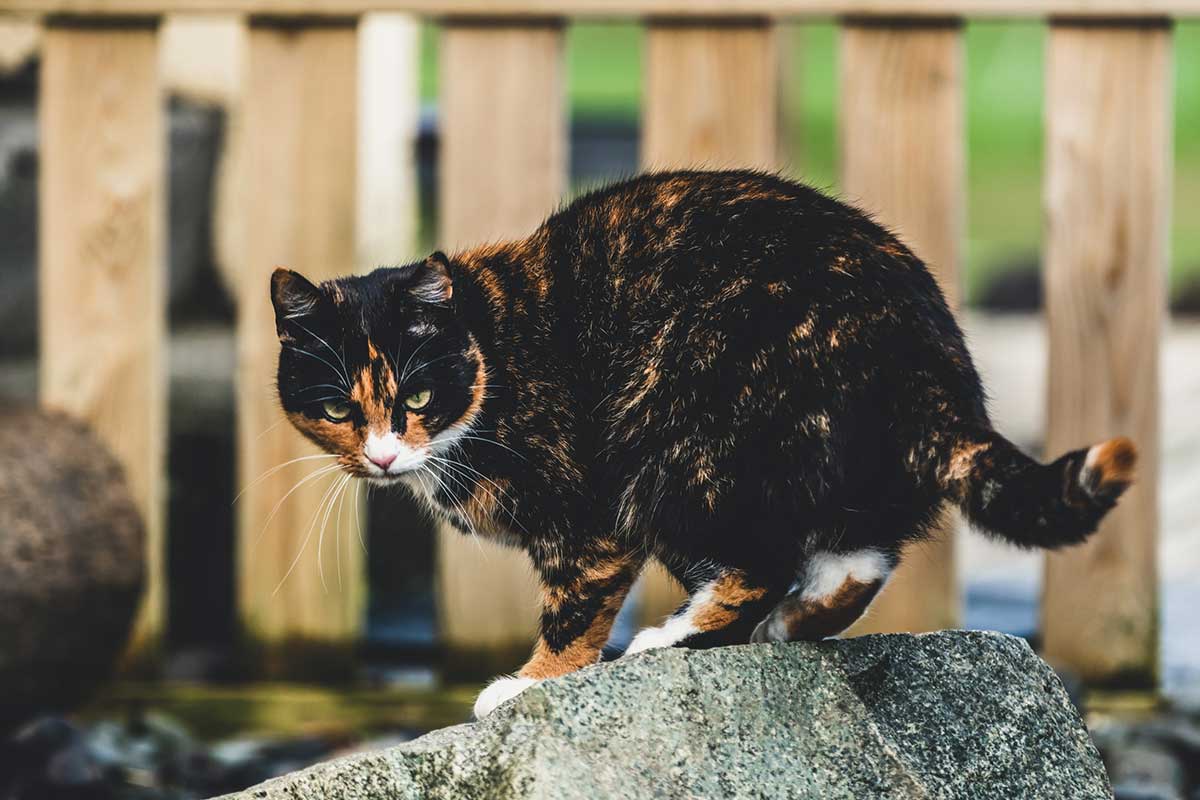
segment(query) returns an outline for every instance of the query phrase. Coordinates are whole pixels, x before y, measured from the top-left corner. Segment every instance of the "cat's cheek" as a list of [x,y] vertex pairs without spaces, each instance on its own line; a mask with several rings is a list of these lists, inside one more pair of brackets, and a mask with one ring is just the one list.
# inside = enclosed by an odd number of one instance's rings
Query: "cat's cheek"
[[474,705],[474,714],[477,719],[482,719],[504,703],[514,698],[526,689],[540,681],[532,678],[512,677],[502,677],[491,682],[479,695]]

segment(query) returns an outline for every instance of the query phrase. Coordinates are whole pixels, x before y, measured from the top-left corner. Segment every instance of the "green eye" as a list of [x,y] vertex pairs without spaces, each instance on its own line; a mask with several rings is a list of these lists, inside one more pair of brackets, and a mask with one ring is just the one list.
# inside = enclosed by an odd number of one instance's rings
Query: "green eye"
[[339,400],[330,400],[323,403],[323,411],[326,417],[332,421],[339,422],[346,420],[350,416],[351,408],[347,402]]
[[430,390],[426,389],[411,395],[404,399],[404,403],[405,407],[411,410],[419,410],[427,406],[430,401],[432,394]]

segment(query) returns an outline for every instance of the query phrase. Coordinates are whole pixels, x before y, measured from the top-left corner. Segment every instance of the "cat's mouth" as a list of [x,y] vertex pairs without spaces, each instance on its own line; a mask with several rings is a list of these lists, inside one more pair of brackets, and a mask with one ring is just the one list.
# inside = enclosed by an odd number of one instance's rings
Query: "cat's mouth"
[[382,435],[373,433],[369,434],[364,445],[361,463],[368,477],[380,480],[395,480],[408,473],[423,467],[430,457],[429,447],[412,447],[393,432]]

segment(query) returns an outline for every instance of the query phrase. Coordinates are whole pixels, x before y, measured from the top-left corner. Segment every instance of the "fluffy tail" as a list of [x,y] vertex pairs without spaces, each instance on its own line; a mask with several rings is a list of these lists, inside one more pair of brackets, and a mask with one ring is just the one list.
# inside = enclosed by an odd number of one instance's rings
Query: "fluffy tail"
[[1019,451],[1011,442],[992,430],[983,430],[959,436],[941,478],[973,525],[1022,547],[1054,549],[1082,541],[1097,529],[1098,524],[1132,482],[1137,456],[1135,445],[1128,438],[1115,438],[1086,449],[1073,451],[1044,466]]

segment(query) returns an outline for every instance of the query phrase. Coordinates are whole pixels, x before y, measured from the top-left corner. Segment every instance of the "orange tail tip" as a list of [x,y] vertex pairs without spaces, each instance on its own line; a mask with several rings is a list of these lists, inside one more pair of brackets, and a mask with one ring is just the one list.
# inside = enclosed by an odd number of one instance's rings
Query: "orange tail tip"
[[1114,498],[1120,495],[1135,479],[1135,469],[1137,461],[1137,449],[1133,442],[1125,437],[1118,437],[1093,446],[1088,450],[1079,480],[1084,489],[1093,496]]

